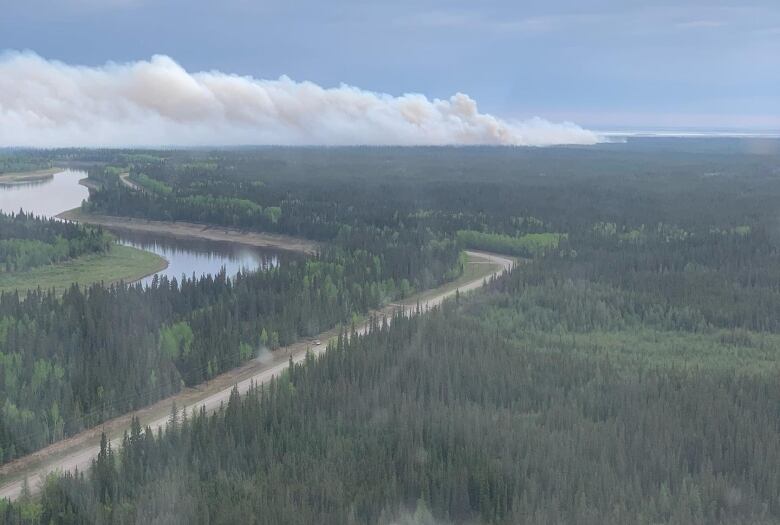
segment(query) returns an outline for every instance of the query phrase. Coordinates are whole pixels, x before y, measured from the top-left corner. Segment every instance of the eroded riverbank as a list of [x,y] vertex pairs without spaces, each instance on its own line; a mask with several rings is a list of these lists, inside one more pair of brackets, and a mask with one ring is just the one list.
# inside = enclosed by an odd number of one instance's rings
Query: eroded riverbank
[[194,239],[241,244],[245,246],[289,251],[307,254],[313,254],[317,252],[318,246],[316,242],[300,238],[277,234],[245,231],[224,227],[219,227],[179,221],[163,221],[92,214],[86,214],[78,208],[57,214],[58,218],[95,225],[99,225],[113,231],[124,231],[148,233],[182,239]]

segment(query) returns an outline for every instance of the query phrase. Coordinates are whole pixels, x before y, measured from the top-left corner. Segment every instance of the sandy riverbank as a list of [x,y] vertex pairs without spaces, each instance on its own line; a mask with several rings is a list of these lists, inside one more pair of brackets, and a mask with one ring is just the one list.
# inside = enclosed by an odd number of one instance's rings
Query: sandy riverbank
[[109,230],[151,233],[168,236],[175,238],[207,240],[236,243],[248,246],[277,249],[309,254],[317,253],[317,243],[304,239],[278,234],[244,231],[223,227],[218,227],[179,221],[161,221],[133,218],[90,214],[86,214],[78,208],[61,213],[57,217],[62,219],[102,226]]
[[17,172],[0,174],[0,185],[10,186],[44,181],[52,178],[54,174],[64,171],[62,168],[50,168],[46,169],[27,172]]

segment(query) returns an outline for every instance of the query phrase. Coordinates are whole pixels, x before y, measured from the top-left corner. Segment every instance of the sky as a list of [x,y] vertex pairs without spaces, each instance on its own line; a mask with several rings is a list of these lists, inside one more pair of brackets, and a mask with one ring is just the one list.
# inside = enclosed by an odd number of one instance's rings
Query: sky
[[[7,63],[10,51],[31,52],[46,64],[93,67],[104,72],[107,62],[129,66],[153,63],[155,54],[165,56],[200,83],[199,71],[251,77],[252,81],[288,79],[295,83],[310,82],[332,95],[343,85],[396,98],[409,94],[422,94],[439,121],[452,119],[451,109],[436,106],[437,100],[455,104],[453,97],[463,93],[478,106],[477,117],[495,117],[502,131],[469,128],[470,138],[486,132],[515,138],[514,122],[527,126],[533,116],[557,123],[573,122],[587,130],[693,130],[780,131],[780,3],[776,0],[679,0],[675,2],[622,0],[470,1],[401,0],[379,2],[370,0],[293,1],[213,0],[2,0],[0,48]],[[19,79],[16,69],[5,70]],[[384,111],[406,111],[382,106]]]

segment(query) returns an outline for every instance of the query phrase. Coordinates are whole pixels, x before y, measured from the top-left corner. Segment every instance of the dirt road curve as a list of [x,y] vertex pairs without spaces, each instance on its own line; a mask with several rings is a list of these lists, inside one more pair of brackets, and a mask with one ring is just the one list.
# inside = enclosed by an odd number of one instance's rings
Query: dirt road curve
[[142,188],[133,182],[129,179],[129,173],[123,173],[119,175],[120,182],[125,186],[133,190],[143,192],[143,188]]
[[[140,411],[113,419],[96,428],[88,430],[20,459],[0,467],[0,498],[16,499],[19,495],[26,477],[33,492],[38,489],[43,478],[53,472],[57,472],[87,469],[98,452],[101,430],[105,432],[117,447],[125,430],[129,428],[132,415],[138,416],[143,426],[150,426],[154,431],[165,426],[170,418],[172,403],[189,411],[205,406],[207,411],[215,410],[228,401],[232,388],[236,385],[241,393],[245,393],[253,384],[265,383],[286,369],[291,355],[295,363],[305,359],[307,350],[317,355],[325,351],[327,340],[338,335],[338,329],[333,329],[316,336],[323,344],[315,347],[312,340],[302,341],[275,351],[272,355],[255,359],[241,367],[228,372],[194,388],[188,388],[179,394],[161,401]],[[477,265],[479,271],[470,273],[471,277],[421,294],[373,313],[388,316],[400,308],[411,312],[419,302],[422,309],[427,310],[439,304],[458,290],[463,293],[480,288],[486,278],[510,269],[514,262],[512,258],[481,252],[468,252],[470,265]],[[358,333],[365,333],[368,322],[358,327]]]

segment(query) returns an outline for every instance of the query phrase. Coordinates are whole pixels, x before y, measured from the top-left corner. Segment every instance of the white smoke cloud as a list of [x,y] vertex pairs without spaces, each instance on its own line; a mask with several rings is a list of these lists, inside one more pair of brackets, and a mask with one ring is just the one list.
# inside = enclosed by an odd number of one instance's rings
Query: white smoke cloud
[[552,123],[539,118],[514,123],[479,112],[475,101],[461,92],[446,100],[430,99],[417,93],[397,97],[366,91],[348,85],[327,89],[310,82],[296,82],[284,76],[277,80],[264,80],[226,74],[217,71],[189,73],[168,56],[154,56],[151,60],[97,67],[74,66],[44,59],[33,53],[8,53],[0,56],[0,146],[55,147],[59,146],[206,145],[269,144],[281,145],[424,145],[475,144],[516,145],[594,144],[602,137],[571,123]]

